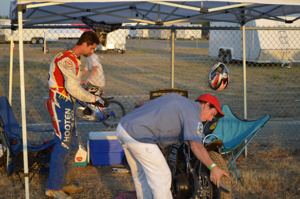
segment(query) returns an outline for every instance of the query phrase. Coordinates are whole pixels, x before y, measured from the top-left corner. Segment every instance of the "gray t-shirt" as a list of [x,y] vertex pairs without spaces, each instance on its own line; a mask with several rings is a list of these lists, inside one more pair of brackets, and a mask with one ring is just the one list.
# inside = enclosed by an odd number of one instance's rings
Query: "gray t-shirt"
[[203,132],[203,126],[200,118],[201,112],[201,108],[200,103],[186,98],[180,95],[173,93],[171,93],[155,99],[141,106],[122,118],[120,122],[129,135],[140,142],[151,143],[156,143],[160,146],[165,147],[171,144],[177,143],[184,140],[190,140],[200,142],[202,143]]

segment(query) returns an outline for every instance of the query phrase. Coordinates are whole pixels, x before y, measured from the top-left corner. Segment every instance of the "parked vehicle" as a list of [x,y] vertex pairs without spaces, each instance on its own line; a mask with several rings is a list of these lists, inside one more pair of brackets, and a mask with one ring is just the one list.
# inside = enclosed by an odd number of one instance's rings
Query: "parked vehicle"
[[[248,30],[245,32],[246,46],[246,60],[251,62],[264,63],[275,63],[298,62],[300,61],[300,45],[296,42],[289,42],[290,38],[294,40],[295,35],[292,31],[282,30]],[[243,51],[241,43],[236,41],[242,41],[242,34],[235,30],[210,30],[209,51],[210,56],[218,57],[220,62],[229,62],[232,60],[243,60]],[[300,27],[300,20],[296,21],[292,24],[288,24],[264,19],[259,19],[246,23],[246,27]],[[222,22],[211,22],[211,27],[240,27],[239,24]],[[298,35],[298,40],[300,40],[300,36]],[[270,34],[272,34],[272,38],[270,38]]]
[[98,45],[97,50],[102,51],[112,50],[117,52],[120,53],[124,53],[126,49],[126,37],[128,36],[129,30],[127,29],[118,29],[114,31],[109,33],[108,33],[106,38],[105,45]]
[[[49,30],[51,29],[43,28],[24,28],[23,31],[23,41],[25,42],[29,42],[33,44],[43,44],[44,42],[44,32]],[[0,29],[0,41],[4,41],[3,42],[12,40],[11,39],[11,29],[10,28],[6,29]],[[8,28],[11,24],[11,23],[10,19],[0,19],[0,25],[3,26],[8,26]],[[13,31],[13,40],[15,41],[19,41],[19,31],[18,29]]]
[[81,35],[84,31],[81,29],[73,28],[69,28],[71,29],[51,29],[45,32],[44,35],[44,39],[47,41],[56,41],[64,39],[79,39]]
[[[201,39],[202,37],[202,30],[200,29],[179,29],[177,30],[176,31],[176,39],[191,39],[189,40]],[[181,23],[179,24],[175,24],[175,26],[180,27],[193,27],[197,28],[198,27],[203,27],[199,24],[193,24],[185,23]]]

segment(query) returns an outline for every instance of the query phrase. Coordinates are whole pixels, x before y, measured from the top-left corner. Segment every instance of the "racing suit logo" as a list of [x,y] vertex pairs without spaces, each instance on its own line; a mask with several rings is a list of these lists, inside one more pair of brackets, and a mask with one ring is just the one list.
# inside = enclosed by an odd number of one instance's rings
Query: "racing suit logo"
[[68,108],[65,111],[65,117],[64,128],[65,132],[64,133],[64,140],[62,141],[67,142],[71,141],[70,140],[71,134],[73,130],[75,122],[73,121],[75,120],[74,117],[74,110],[72,110]]

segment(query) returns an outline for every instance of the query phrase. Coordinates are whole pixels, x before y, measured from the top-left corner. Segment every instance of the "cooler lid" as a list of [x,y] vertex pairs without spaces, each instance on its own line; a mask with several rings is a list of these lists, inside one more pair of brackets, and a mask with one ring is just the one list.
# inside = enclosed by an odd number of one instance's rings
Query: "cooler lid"
[[89,140],[115,140],[117,139],[116,132],[114,131],[104,131],[100,132],[90,132],[89,135]]

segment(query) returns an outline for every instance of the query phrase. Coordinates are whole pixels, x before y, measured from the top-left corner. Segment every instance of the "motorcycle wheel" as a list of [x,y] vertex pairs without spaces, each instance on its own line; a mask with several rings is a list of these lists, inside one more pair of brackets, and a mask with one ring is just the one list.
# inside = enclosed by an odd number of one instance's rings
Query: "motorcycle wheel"
[[113,115],[112,115],[105,121],[103,123],[108,129],[111,128],[116,128],[120,119],[124,116],[126,115],[125,107],[124,107],[122,103],[116,100],[112,99],[113,100],[109,100],[109,106],[111,109],[113,113]]
[[[228,174],[229,174],[227,167],[227,166],[224,160],[219,153],[218,153],[214,151],[210,151],[208,152],[210,156],[214,163],[216,163],[217,166]],[[223,191],[215,185],[212,182],[213,194],[213,198],[216,199],[231,199],[232,197],[232,196],[231,192],[227,193],[228,192]],[[222,177],[221,180],[222,183],[231,190],[231,183],[230,178]]]
[[[196,199],[231,199],[231,192],[227,193],[219,188],[211,182],[210,181],[210,172],[208,168],[202,163],[198,160],[195,164],[194,168],[199,178],[199,182],[201,189],[200,193],[197,189],[194,189],[193,197],[191,198]],[[208,151],[209,154],[214,163],[216,163],[218,167],[224,171],[229,174],[225,161],[223,159],[220,154],[214,151]],[[230,189],[231,189],[231,183],[230,178],[223,177],[222,176],[221,181],[224,185]]]

